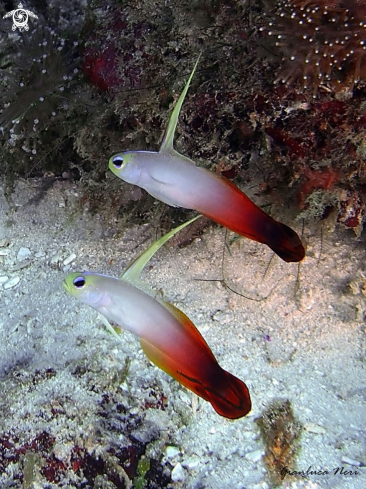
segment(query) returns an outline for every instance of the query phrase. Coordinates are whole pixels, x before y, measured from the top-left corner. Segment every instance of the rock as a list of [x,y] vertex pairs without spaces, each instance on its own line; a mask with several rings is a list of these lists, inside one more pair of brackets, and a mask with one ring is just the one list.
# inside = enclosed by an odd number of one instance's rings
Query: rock
[[233,322],[233,313],[228,311],[218,311],[213,315],[213,319],[221,324],[228,324]]
[[173,469],[171,473],[171,477],[173,482],[184,482],[185,478],[186,477],[185,472],[180,462],[178,462]]
[[183,460],[182,463],[183,467],[189,469],[189,470],[193,470],[200,466],[202,462],[200,458],[196,456],[192,456]]
[[58,251],[57,253],[53,255],[49,261],[49,263],[51,266],[52,267],[59,267],[62,261],[62,251]]
[[349,465],[350,465],[354,466],[359,467],[361,466],[361,462],[358,461],[350,458],[346,456],[343,456],[341,459],[341,461]]
[[166,456],[168,459],[172,459],[177,456],[180,452],[179,448],[174,446],[167,446],[165,452],[166,452]]
[[325,428],[321,426],[314,423],[306,423],[304,426],[305,430],[316,434],[325,434],[326,432]]
[[255,450],[247,453],[246,452],[245,457],[248,461],[257,462],[261,459],[264,454],[263,450],[261,449],[257,450]]
[[76,257],[76,254],[75,253],[71,253],[63,262],[63,265],[66,266],[73,262],[74,261]]
[[4,286],[3,286],[5,290],[15,287],[20,281],[20,277],[18,276],[16,276],[10,279],[6,282],[5,282]]
[[17,260],[19,261],[23,261],[25,259],[29,258],[30,254],[31,256],[31,252],[28,248],[24,247],[21,247],[18,252],[17,256]]

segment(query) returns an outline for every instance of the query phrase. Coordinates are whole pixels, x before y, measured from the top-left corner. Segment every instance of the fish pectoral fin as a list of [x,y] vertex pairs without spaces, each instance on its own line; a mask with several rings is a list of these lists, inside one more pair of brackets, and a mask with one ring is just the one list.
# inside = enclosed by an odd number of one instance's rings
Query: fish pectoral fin
[[103,315],[99,313],[99,315],[103,323],[108,331],[116,338],[120,341],[123,341],[120,335],[119,336],[113,327],[107,319]]
[[174,185],[173,183],[164,181],[152,176],[150,176],[150,179],[162,186],[167,187],[172,187]]

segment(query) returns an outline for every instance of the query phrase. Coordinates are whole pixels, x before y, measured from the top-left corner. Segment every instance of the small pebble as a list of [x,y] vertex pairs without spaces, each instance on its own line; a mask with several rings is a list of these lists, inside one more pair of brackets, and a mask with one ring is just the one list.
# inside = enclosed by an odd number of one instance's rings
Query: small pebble
[[263,450],[259,449],[260,450],[255,450],[247,453],[245,456],[246,459],[253,462],[257,462],[261,459],[264,454]]
[[33,260],[27,260],[22,262],[21,262],[16,265],[12,268],[12,272],[15,272],[24,269],[32,265]]
[[43,489],[44,486],[40,483],[36,481],[33,481],[32,484],[32,489]]
[[185,479],[185,472],[180,462],[178,462],[173,469],[171,473],[171,478],[173,482],[183,482]]
[[221,324],[225,324],[232,323],[233,319],[233,315],[231,312],[223,311],[219,311],[215,313],[212,318]]
[[166,450],[166,454],[167,458],[171,459],[178,455],[180,452],[179,448],[174,446],[167,446],[165,452]]
[[0,276],[0,284],[2,284],[8,281],[9,279],[9,277],[7,276]]
[[188,405],[191,405],[192,397],[187,394],[188,393],[180,389],[179,394],[179,396],[182,401]]
[[12,278],[6,282],[5,281],[4,288],[5,290],[8,289],[15,287],[20,281],[20,277],[18,276]]
[[35,320],[35,318],[29,318],[26,324],[27,332],[29,334],[31,334],[32,330],[34,326]]
[[314,423],[308,423],[304,425],[305,430],[309,431],[309,432],[317,434],[324,434],[326,433],[326,429],[323,427]]
[[63,262],[63,265],[68,265],[74,261],[76,257],[76,254],[75,253],[71,253]]
[[49,265],[57,265],[61,262],[62,258],[61,252],[57,252],[56,254],[52,256],[49,263],[51,264]]
[[8,247],[10,243],[10,241],[5,238],[4,238],[0,240],[0,248],[4,247]]
[[183,467],[188,469],[191,470],[192,470],[198,467],[201,463],[201,459],[198,457],[192,456],[182,461],[182,463]]
[[348,464],[349,465],[355,466],[357,467],[361,466],[361,462],[357,461],[346,456],[343,456],[341,459],[341,461]]
[[31,251],[27,248],[25,247],[21,247],[18,252],[17,256],[17,260],[20,261],[21,261],[27,258],[31,255]]

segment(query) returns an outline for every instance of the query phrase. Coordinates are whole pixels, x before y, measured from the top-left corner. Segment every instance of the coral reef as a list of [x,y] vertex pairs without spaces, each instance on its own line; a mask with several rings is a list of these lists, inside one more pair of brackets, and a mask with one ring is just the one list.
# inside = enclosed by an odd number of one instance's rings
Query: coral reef
[[[364,221],[363,205],[366,191],[364,155],[365,97],[366,64],[365,57],[366,29],[364,25],[366,12],[366,3],[358,0],[347,2],[328,0],[311,1],[285,0],[267,6],[269,20],[260,28],[266,48],[282,58],[271,81],[275,84],[274,88],[264,87],[253,106],[252,121],[266,133],[268,155],[276,168],[271,174],[267,187],[276,188],[284,181],[295,190],[300,211],[299,217],[313,220],[330,218],[352,229],[360,236]],[[274,43],[266,44],[273,39]]]
[[[312,219],[326,218],[331,210],[337,211],[336,220],[345,223],[341,215],[341,207],[345,205],[346,195],[354,200],[357,193],[359,202],[365,201],[365,168],[363,152],[364,140],[364,96],[363,89],[355,92],[355,96],[345,101],[337,100],[330,94],[319,94],[318,99],[314,100],[310,91],[301,93],[296,86],[281,85],[264,91],[253,101],[248,101],[248,106],[251,110],[250,117],[257,131],[264,131],[267,160],[261,159],[261,167],[266,176],[266,186],[263,190],[268,193],[286,183],[294,192],[301,217]],[[363,214],[358,211],[356,219],[347,221],[347,227],[353,227],[359,236],[363,221]],[[316,202],[316,196],[320,197],[320,190],[323,197],[327,192],[329,196]]]
[[[37,143],[41,143],[37,134],[39,125],[46,126],[48,131],[55,122],[58,111],[62,110],[67,101],[70,83],[78,72],[77,66],[78,60],[73,58],[74,52],[72,47],[67,47],[65,39],[58,36],[54,30],[47,28],[40,28],[27,35],[22,34],[18,45],[19,51],[12,56],[9,55],[9,61],[16,66],[19,75],[16,79],[5,76],[2,81],[3,85],[7,85],[1,96],[1,100],[5,107],[1,112],[0,121],[0,129],[9,146],[13,147],[21,145],[21,149],[27,153],[37,154]],[[75,40],[74,47],[79,44]]]
[[3,54],[4,74],[1,83],[0,108],[0,129],[2,136],[0,143],[1,168],[9,179],[9,185],[16,174],[35,175],[41,168],[43,173],[51,170],[62,172],[70,168],[65,161],[67,144],[75,126],[75,117],[81,117],[85,109],[82,105],[81,95],[77,102],[72,103],[79,77],[79,66],[78,43],[75,37],[64,38],[55,29],[42,24],[27,32],[18,34],[15,44],[10,44],[10,35]]
[[294,461],[298,447],[298,440],[301,434],[302,428],[299,422],[295,420],[292,410],[290,402],[288,401],[274,401],[266,410],[256,421],[260,428],[262,437],[265,443],[266,447],[265,461],[268,467],[271,480],[273,484],[280,484],[284,476],[284,468],[293,467]]
[[[108,157],[117,151],[157,149],[173,103],[200,52],[202,56],[178,125],[177,150],[189,155],[198,165],[221,172],[240,185],[255,186],[254,197],[261,205],[285,207],[297,204],[303,218],[325,218],[333,210],[337,212],[336,220],[360,233],[365,216],[353,208],[354,218],[345,217],[343,208],[365,200],[364,131],[365,124],[364,49],[345,29],[345,23],[361,43],[366,29],[359,25],[365,2],[309,1],[266,1],[255,5],[231,0],[194,2],[188,0],[150,3],[144,0],[137,3],[92,1],[71,34],[66,25],[73,17],[62,4],[59,17],[46,29],[55,4],[49,0],[42,10],[35,1],[32,7],[39,13],[39,24],[33,23],[20,48],[9,38],[1,43],[2,96],[0,166],[8,180],[9,193],[15,175],[80,179],[85,187],[79,206],[96,213],[108,209],[122,225],[145,222],[151,218],[155,226],[165,228],[187,219],[187,213],[157,204],[143,191],[113,181],[107,170]],[[335,32],[344,37],[337,43],[332,41]],[[331,68],[326,63],[335,58],[339,60]],[[283,78],[284,84],[272,85]]]
[[366,2],[362,0],[348,0],[347,2],[340,0],[281,0],[278,4],[275,20],[270,22],[268,34],[276,36],[277,40],[276,44],[283,52],[283,67],[276,80],[286,83],[291,83],[300,78],[305,88],[311,88],[315,96],[319,86],[330,84],[333,89],[352,89],[355,83],[364,82],[366,75]]
[[[79,367],[73,369],[72,376],[79,378],[90,396],[98,398],[96,411],[80,402],[77,410],[68,396],[52,397],[47,404],[39,406],[38,412],[32,412],[32,407],[25,406],[27,412],[24,421],[27,425],[27,429],[18,431],[17,426],[10,430],[2,430],[0,437],[0,470],[1,487],[9,487],[15,481],[25,488],[55,486],[66,487],[94,487],[131,488],[133,481],[145,488],[156,489],[167,487],[170,482],[170,467],[161,463],[163,454],[149,447],[158,441],[162,449],[168,438],[166,432],[170,425],[164,412],[166,406],[161,401],[162,394],[159,385],[141,386],[143,390],[150,389],[145,393],[148,404],[142,407],[140,414],[130,412],[131,408],[125,394],[121,392],[120,385],[125,379],[118,374],[128,377],[125,369],[118,373],[115,379],[108,380],[98,364],[99,360],[95,359],[85,370]],[[27,389],[42,389],[52,385],[56,388],[59,373],[51,368],[42,371],[30,372],[18,371],[12,380],[2,378],[3,383],[7,385],[9,380],[12,385],[11,391],[16,390],[22,396]],[[31,419],[36,431],[28,432],[28,426],[26,419]],[[58,430],[56,426],[60,426],[61,431],[56,435],[49,434]],[[92,380],[93,375],[97,370],[99,374]],[[143,478],[144,486],[140,485]]]

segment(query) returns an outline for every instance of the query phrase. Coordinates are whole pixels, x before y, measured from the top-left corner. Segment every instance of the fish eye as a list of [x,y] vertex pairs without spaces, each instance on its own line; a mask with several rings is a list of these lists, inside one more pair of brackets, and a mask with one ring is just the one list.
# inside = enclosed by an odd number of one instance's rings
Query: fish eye
[[78,289],[79,289],[83,288],[86,282],[84,277],[80,276],[76,278],[75,278],[73,282],[73,285]]
[[116,155],[113,159],[112,161],[115,168],[120,169],[122,167],[123,163],[123,156],[121,155]]

